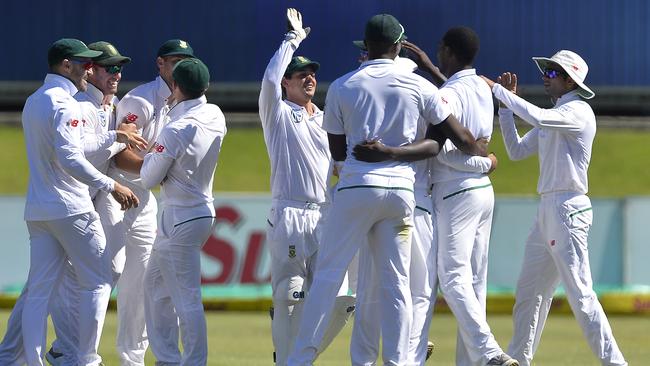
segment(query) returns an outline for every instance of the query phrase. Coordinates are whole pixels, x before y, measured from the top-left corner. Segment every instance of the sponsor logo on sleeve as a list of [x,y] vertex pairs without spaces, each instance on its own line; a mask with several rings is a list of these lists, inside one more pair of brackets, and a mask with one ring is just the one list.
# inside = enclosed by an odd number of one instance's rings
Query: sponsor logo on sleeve
[[133,123],[138,119],[138,116],[134,114],[129,112],[128,114],[127,112],[126,118],[128,122]]
[[157,142],[155,142],[153,146],[153,150],[159,153],[162,153],[164,151],[165,147]]

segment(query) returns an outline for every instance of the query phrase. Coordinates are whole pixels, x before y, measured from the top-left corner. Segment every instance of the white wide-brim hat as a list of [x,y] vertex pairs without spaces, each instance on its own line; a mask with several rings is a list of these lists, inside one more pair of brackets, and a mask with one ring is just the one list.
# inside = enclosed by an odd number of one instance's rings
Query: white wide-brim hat
[[561,50],[553,55],[551,58],[541,57],[534,57],[532,58],[541,72],[544,73],[544,70],[551,64],[558,64],[574,81],[578,86],[578,94],[586,99],[592,99],[596,94],[588,87],[584,84],[588,71],[588,67],[586,63],[579,55],[574,52],[566,50]]

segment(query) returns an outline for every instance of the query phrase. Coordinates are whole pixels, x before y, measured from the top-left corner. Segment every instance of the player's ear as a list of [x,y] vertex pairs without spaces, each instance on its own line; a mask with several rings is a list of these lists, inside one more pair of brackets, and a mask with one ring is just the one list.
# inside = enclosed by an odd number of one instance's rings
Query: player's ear
[[285,88],[288,86],[289,79],[285,76],[283,76],[281,82],[281,86]]
[[159,70],[161,69],[164,63],[164,62],[163,58],[159,56],[158,58],[157,56],[156,63]]

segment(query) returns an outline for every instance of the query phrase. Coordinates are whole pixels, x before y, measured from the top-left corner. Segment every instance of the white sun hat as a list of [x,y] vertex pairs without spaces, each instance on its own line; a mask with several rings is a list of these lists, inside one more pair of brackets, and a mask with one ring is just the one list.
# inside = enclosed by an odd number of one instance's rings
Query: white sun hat
[[584,81],[588,72],[588,67],[585,61],[576,53],[568,50],[561,50],[553,55],[551,58],[541,57],[534,57],[532,58],[542,73],[551,63],[559,65],[576,83],[578,86],[578,94],[586,99],[590,99],[594,97],[595,93],[590,88],[585,85]]

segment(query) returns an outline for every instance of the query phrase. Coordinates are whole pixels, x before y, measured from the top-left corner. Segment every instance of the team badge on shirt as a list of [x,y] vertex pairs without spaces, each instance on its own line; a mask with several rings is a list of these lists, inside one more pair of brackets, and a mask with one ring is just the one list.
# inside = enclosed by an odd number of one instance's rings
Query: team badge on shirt
[[98,110],[98,115],[100,123],[102,127],[106,127],[107,126],[108,116],[106,112],[102,109],[100,110]]
[[296,249],[295,245],[289,245],[289,255],[288,253],[289,258],[295,258],[296,256]]
[[291,114],[291,118],[292,122],[296,123],[300,123],[302,120],[302,111],[298,110],[292,110]]

